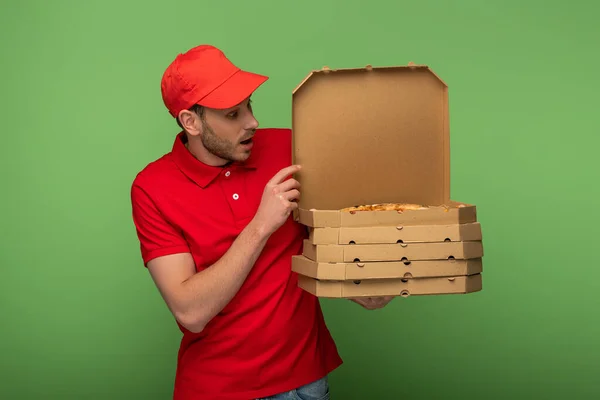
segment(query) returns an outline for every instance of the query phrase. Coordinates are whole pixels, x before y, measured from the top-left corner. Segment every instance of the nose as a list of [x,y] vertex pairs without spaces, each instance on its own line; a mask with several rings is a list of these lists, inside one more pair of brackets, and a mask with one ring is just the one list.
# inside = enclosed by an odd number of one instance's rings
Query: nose
[[258,128],[259,124],[259,123],[255,117],[254,116],[250,116],[248,123],[246,125],[246,129],[249,130],[254,130]]

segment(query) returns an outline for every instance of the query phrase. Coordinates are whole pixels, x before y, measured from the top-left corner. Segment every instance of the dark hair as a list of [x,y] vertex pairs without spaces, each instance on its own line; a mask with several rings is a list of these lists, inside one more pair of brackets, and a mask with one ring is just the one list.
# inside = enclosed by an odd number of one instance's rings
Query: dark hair
[[[203,106],[196,104],[193,105],[193,106],[188,109],[190,111],[196,114],[202,119],[204,118],[204,110],[205,110]],[[176,120],[177,123],[180,128],[183,129],[183,127],[179,119],[179,117],[177,117]]]

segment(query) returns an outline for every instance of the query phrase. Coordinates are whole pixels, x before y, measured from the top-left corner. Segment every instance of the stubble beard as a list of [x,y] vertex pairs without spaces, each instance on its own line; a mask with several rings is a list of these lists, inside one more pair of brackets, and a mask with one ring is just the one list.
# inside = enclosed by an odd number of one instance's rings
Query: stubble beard
[[202,121],[203,127],[201,138],[202,143],[207,150],[214,155],[230,162],[243,161],[248,155],[244,155],[236,157],[235,152],[237,145],[231,142],[218,136],[211,128],[206,121]]

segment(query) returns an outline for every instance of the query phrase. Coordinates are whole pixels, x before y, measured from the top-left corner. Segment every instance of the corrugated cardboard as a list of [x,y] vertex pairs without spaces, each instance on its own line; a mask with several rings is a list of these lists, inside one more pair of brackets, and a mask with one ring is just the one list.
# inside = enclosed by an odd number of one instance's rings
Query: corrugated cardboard
[[[303,167],[295,177],[301,184],[301,196],[295,218],[309,228],[310,236],[304,243],[303,255],[293,258],[293,270],[298,273],[300,287],[318,296],[328,297],[468,293],[481,290],[482,259],[483,255],[482,234],[475,205],[454,200],[450,196],[449,110],[447,85],[427,66],[410,64],[406,66],[332,69],[326,67],[311,72],[293,92],[292,106],[293,162]],[[385,203],[419,204],[419,209],[396,211],[348,211],[349,207]]]
[[331,280],[335,281],[354,280],[402,279],[448,277],[472,275],[483,272],[482,258],[458,260],[446,260],[398,261],[373,262],[334,263],[313,261],[302,255],[292,257],[292,270],[299,274],[320,280]]
[[[449,121],[447,85],[427,66],[410,65],[394,67],[331,69],[325,68],[311,72],[294,91],[292,101],[293,161],[304,168],[295,177],[302,183],[302,197],[299,203],[300,209],[317,215],[324,211],[336,211],[349,206],[390,202],[420,204],[430,206],[459,205],[450,199]],[[369,215],[376,217],[374,213],[356,213],[359,218]],[[428,219],[426,215],[418,216],[419,221]],[[450,218],[440,213],[441,218]]]
[[380,244],[356,245],[314,245],[305,239],[303,249],[303,255],[311,260],[319,262],[353,262],[400,261],[406,260],[410,261],[456,259],[470,259],[483,257],[483,246],[481,241],[442,242],[418,243]]
[[[404,225],[406,226],[419,225],[460,224],[477,222],[477,215],[476,206],[467,204],[450,201],[440,205],[431,205],[423,210],[407,210],[403,212],[391,211],[362,211],[358,212],[322,209],[305,209],[301,199],[299,205],[299,209],[295,214],[296,218],[300,223],[309,227],[358,227]],[[380,204],[376,202],[367,202],[356,204],[348,202],[342,203],[347,205],[340,208],[366,204]],[[302,196],[306,190],[304,181],[310,181],[312,177],[301,178],[297,177],[303,187]]]
[[396,296],[407,297],[413,295],[465,294],[477,292],[482,290],[482,278],[481,273],[469,276],[460,276],[445,278],[399,279],[389,279],[354,281],[322,281],[302,275],[298,275],[298,286],[318,297],[335,298],[344,298],[378,296]]
[[333,244],[380,244],[424,242],[465,241],[482,241],[482,231],[479,222],[448,225],[400,225],[356,227],[337,227],[309,228],[309,243],[314,245]]

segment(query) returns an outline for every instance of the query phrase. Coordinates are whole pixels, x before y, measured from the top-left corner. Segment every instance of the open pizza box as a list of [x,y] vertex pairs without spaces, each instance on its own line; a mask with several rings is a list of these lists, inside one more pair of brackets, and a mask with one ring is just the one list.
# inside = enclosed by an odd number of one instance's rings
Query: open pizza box
[[292,102],[293,162],[303,167],[295,177],[301,184],[301,196],[295,218],[309,230],[309,238],[305,241],[303,254],[292,258],[292,268],[299,276],[299,286],[319,297],[352,297],[390,295],[406,296],[477,292],[482,289],[482,231],[474,205],[457,201],[450,198],[450,174],[449,115],[447,86],[428,66],[410,64],[406,66],[330,69],[326,67],[311,72],[294,91]]

